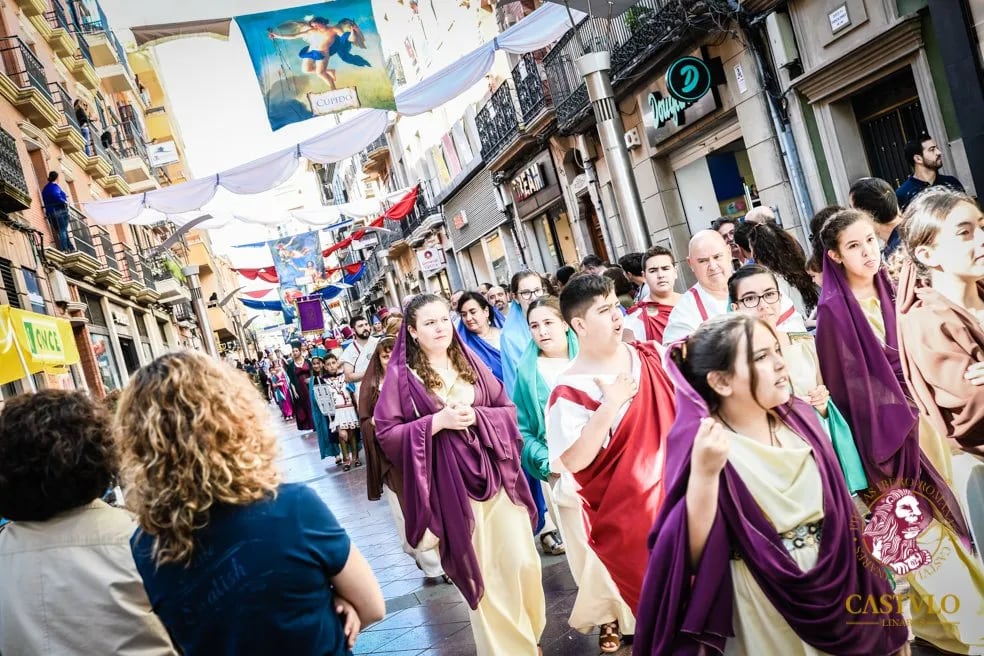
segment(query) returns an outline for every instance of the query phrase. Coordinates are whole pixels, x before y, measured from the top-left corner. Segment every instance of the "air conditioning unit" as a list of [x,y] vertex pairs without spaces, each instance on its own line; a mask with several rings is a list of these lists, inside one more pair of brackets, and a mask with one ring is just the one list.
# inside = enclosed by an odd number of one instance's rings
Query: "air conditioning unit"
[[634,128],[625,132],[624,137],[626,147],[631,150],[641,147],[642,143],[640,133],[638,128]]
[[58,270],[52,270],[49,274],[49,282],[51,287],[53,300],[57,303],[68,303],[72,301],[69,286],[66,278],[62,272]]
[[799,60],[799,54],[792,25],[788,13],[777,11],[767,15],[765,23],[771,51],[777,68],[783,68]]

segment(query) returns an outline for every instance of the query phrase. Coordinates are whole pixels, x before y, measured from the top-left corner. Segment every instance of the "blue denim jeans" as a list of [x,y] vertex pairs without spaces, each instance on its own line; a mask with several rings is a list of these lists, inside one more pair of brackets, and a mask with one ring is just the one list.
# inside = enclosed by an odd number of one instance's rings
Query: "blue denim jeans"
[[66,252],[73,252],[75,249],[69,235],[69,213],[67,207],[50,209],[47,214],[48,219],[53,231],[57,238],[59,250]]

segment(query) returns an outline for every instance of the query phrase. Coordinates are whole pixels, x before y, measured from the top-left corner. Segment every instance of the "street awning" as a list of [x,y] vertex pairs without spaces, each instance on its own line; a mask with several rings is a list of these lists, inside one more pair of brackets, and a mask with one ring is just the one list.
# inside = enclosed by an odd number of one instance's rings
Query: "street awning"
[[80,360],[71,325],[67,320],[0,305],[0,385],[43,371],[57,371]]

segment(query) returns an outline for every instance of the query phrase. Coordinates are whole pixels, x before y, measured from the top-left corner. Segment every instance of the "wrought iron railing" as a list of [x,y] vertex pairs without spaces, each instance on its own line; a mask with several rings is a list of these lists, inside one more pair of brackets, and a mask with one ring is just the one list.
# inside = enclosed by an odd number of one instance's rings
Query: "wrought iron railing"
[[608,49],[608,20],[599,18],[586,18],[574,28],[561,37],[544,59],[549,88],[556,112],[558,124],[562,129],[580,118],[589,106],[587,92],[583,78],[578,70],[576,62],[586,51],[599,51]]
[[515,103],[511,89],[511,81],[506,81],[494,92],[489,100],[476,115],[476,124],[481,143],[481,154],[483,159],[487,161],[499,152],[511,141],[517,136],[519,128]]
[[98,249],[101,253],[101,258],[106,266],[118,272],[121,271],[120,266],[115,254],[112,240],[107,230],[101,227],[95,227],[94,232]]
[[64,6],[60,0],[50,0],[52,9],[44,14],[49,24],[53,29],[62,29],[70,33],[74,31],[69,20]]
[[75,36],[79,47],[79,52],[77,53],[91,65],[94,65],[94,63],[90,47],[84,35],[80,32],[76,32]]
[[58,82],[50,82],[51,94],[54,99],[55,105],[64,116],[64,120],[63,124],[72,127],[81,135],[82,131],[81,127],[78,122],[73,102],[66,89]]
[[112,175],[116,175],[122,177],[124,176],[124,171],[121,159],[113,146],[109,148],[105,149],[105,156],[110,163],[112,168]]
[[23,167],[17,150],[15,137],[0,128],[0,183],[7,185],[26,198],[30,197],[29,189],[27,184]]
[[85,254],[96,260],[99,259],[91,231],[86,222],[85,216],[76,208],[69,206],[69,236],[76,250]]
[[[75,6],[73,9],[77,19],[77,23],[80,30],[86,33],[106,32],[108,29],[108,21],[100,3],[88,0],[84,3],[79,0],[74,0]],[[89,9],[94,6],[96,9],[96,16],[87,15]]]
[[701,29],[704,19],[710,16],[708,9],[717,0],[689,0],[685,3],[680,0],[639,0],[636,4],[613,21],[611,28],[613,81],[618,82],[628,79],[637,67],[647,61],[661,48],[680,37],[681,30],[693,28]]
[[404,234],[403,221],[386,218],[383,226],[386,231],[379,233],[380,247],[387,248],[403,238]]
[[146,141],[143,130],[135,117],[132,106],[128,105],[120,105],[121,122],[118,131],[117,129],[121,153],[123,157],[140,157],[147,165],[148,169],[151,168],[146,146]]
[[541,72],[539,63],[536,58],[534,53],[527,53],[522,55],[519,62],[513,69],[511,74],[519,107],[522,124],[527,125],[550,106],[550,97],[545,77]]
[[154,272],[151,259],[140,255],[139,260],[141,276],[145,286],[151,289],[155,289],[154,280]]
[[19,36],[0,37],[0,62],[6,75],[21,89],[34,88],[40,92],[50,101],[52,100],[44,68],[42,62]]
[[176,321],[184,321],[195,322],[196,318],[191,304],[187,302],[181,302],[173,305],[173,315]]
[[131,248],[126,243],[118,243],[116,246],[115,256],[120,267],[119,269],[124,281],[142,282],[142,278],[138,266],[136,257]]

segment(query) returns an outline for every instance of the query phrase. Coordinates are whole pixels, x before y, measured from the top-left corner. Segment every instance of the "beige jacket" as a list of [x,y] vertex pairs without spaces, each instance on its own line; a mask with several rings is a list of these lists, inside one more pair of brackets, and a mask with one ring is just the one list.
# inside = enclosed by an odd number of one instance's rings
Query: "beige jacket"
[[170,656],[176,653],[162,624],[153,612],[131,554],[129,539],[136,526],[129,513],[98,500],[44,522],[13,522],[0,531],[0,652],[5,656],[70,656],[75,655]]

